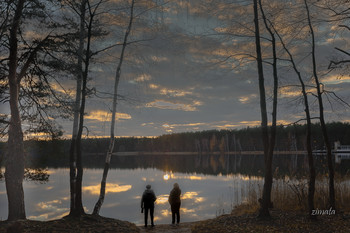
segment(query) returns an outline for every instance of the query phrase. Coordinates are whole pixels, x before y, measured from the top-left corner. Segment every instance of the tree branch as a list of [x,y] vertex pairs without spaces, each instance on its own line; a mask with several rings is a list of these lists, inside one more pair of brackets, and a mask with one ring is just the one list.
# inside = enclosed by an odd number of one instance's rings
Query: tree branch
[[50,37],[50,34],[49,34],[41,41],[39,43],[30,54],[26,62],[22,68],[18,76],[17,83],[18,81],[18,85],[19,84],[26,73],[29,67],[32,63],[35,58],[36,55],[39,50],[43,45],[46,40]]

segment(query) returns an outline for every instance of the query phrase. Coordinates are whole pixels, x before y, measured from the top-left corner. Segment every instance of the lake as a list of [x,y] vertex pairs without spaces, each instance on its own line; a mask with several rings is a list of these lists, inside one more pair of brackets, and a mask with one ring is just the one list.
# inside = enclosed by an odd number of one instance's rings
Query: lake
[[[139,225],[143,225],[143,216],[140,209],[140,199],[146,185],[150,183],[157,197],[155,212],[155,224],[171,223],[171,215],[168,197],[174,183],[177,182],[182,190],[181,221],[186,222],[208,219],[231,211],[232,207],[245,201],[251,191],[260,192],[263,185],[263,155],[257,155],[159,155],[155,156],[148,155],[146,156],[113,156],[107,180],[107,187],[105,200],[100,213],[103,216],[129,221]],[[60,218],[69,213],[69,168],[60,164],[47,164],[48,180],[44,182],[28,180],[24,181],[25,202],[27,218],[35,220],[50,220]],[[98,198],[103,168],[103,158],[96,156],[85,156],[83,184],[83,204],[87,213],[91,213]],[[283,178],[292,174],[300,174],[308,166],[304,155],[279,155],[274,160],[274,167],[278,169],[279,177]],[[0,181],[0,218],[4,221],[7,217],[7,199],[4,180]]]

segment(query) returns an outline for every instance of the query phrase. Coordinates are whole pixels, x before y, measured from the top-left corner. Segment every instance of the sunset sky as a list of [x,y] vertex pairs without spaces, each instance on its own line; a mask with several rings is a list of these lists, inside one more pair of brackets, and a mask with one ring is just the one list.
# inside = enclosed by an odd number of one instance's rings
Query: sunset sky
[[[228,12],[247,12],[242,19],[248,27],[253,27],[252,6],[249,1],[240,1],[241,7],[218,3],[213,6],[210,1],[190,0],[192,1],[180,0],[163,5],[161,10],[154,10],[147,16],[156,19],[159,25],[152,28],[150,35],[143,24],[136,20],[130,40],[143,38],[145,41],[127,47],[126,61],[123,65],[119,94],[126,98],[118,103],[117,136],[155,136],[169,133],[216,129],[234,129],[260,125],[260,118],[258,80],[255,60],[246,54],[255,55],[254,38],[247,37],[243,38],[230,36],[233,23],[240,20]],[[320,77],[327,90],[335,92],[346,101],[350,102],[350,78],[344,70],[328,72],[329,60],[341,55],[333,48],[337,46],[346,50],[349,45],[349,33],[330,26],[323,26],[316,30],[318,38],[317,49],[317,61],[319,65]],[[300,99],[300,90],[290,85],[295,85],[297,78],[288,62],[279,62],[280,83],[278,113],[279,124],[289,124],[302,119],[304,115],[302,103]],[[111,110],[111,99],[91,97],[87,103],[85,123],[89,130],[89,137],[109,136]],[[95,87],[99,96],[108,97],[107,93],[112,93],[118,53],[108,52],[102,56],[91,67],[89,87]],[[306,43],[299,45],[289,43],[305,80],[311,80],[311,67],[310,44]],[[325,97],[326,121],[350,121],[349,107],[345,107],[330,98],[333,102],[332,109]],[[271,113],[271,94],[272,78],[270,65],[265,64],[267,99],[269,106],[269,118]],[[71,135],[72,120],[59,120],[67,136]],[[310,102],[312,106],[313,116],[317,116],[317,99],[310,95]],[[67,80],[62,85],[74,94],[74,81]],[[268,42],[264,41],[263,52],[269,56],[270,48]],[[1,106],[1,111],[8,112],[7,106]],[[280,47],[278,53],[283,56],[284,52]],[[238,55],[244,51],[246,55]]]

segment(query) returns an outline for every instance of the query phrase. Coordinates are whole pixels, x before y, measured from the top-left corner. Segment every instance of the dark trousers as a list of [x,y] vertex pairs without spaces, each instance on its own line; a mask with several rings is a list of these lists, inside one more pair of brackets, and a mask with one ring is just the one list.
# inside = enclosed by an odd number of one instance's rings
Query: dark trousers
[[177,220],[176,222],[179,223],[180,223],[180,207],[181,203],[175,203],[171,205],[172,219],[172,224],[175,224],[175,215],[176,215],[176,220]]
[[148,207],[150,208],[145,208],[144,211],[144,216],[145,226],[147,226],[148,218],[148,211],[150,212],[151,224],[153,227],[154,223],[154,207]]

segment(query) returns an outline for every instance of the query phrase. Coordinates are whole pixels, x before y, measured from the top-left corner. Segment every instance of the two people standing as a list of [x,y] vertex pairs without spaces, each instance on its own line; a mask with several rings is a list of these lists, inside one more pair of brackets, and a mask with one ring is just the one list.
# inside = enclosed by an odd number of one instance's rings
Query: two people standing
[[[151,189],[151,185],[147,185],[145,190],[142,196],[141,203],[141,213],[144,213],[145,228],[148,224],[148,212],[150,213],[151,223],[152,228],[154,225],[154,203],[157,199],[155,194],[153,190]],[[181,194],[181,190],[178,185],[179,184],[175,183],[172,190],[171,191],[168,200],[171,206],[172,218],[172,224],[175,224],[175,216],[176,218],[176,223],[179,224],[180,222],[180,212],[181,200],[180,198]]]

